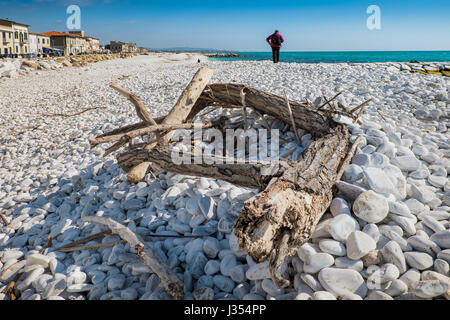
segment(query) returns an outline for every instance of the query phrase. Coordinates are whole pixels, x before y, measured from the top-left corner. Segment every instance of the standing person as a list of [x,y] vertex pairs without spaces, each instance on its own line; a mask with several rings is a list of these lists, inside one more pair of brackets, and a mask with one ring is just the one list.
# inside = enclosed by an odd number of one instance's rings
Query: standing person
[[274,64],[279,62],[280,53],[280,49],[284,40],[281,34],[280,34],[278,30],[274,30],[276,31],[265,40],[268,42],[272,49],[273,56],[273,60]]

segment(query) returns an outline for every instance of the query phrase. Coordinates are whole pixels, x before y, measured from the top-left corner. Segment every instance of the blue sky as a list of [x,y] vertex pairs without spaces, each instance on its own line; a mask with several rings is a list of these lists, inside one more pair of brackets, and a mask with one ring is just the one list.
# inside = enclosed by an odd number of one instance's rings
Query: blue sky
[[[30,30],[37,32],[58,31],[66,31],[67,6],[73,4],[79,5],[81,9],[81,27],[87,34],[101,38],[101,43],[117,40],[136,43],[141,46],[156,48],[181,47],[194,47],[224,49],[240,51],[269,51],[265,38],[277,28],[286,40],[284,50],[295,51],[400,50],[450,50],[450,0],[419,1],[415,0],[366,1],[346,0],[341,1],[323,0],[261,0],[257,1],[237,0],[149,0],[124,1],[120,0],[46,0],[8,1],[0,0],[0,17],[25,23],[30,25]],[[368,5],[378,5],[381,10],[381,30],[368,30],[365,22],[369,16],[366,12]]]

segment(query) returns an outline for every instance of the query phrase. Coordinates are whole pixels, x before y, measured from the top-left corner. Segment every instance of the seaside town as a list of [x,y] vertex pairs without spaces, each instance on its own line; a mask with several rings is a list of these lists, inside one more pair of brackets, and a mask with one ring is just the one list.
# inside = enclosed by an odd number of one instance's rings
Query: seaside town
[[100,39],[92,36],[85,35],[85,32],[81,30],[64,32],[50,31],[41,33],[33,32],[28,24],[21,22],[12,21],[7,19],[0,19],[0,58],[10,57],[11,58],[25,57],[58,56],[63,56],[86,54],[115,53],[144,53],[148,50],[138,46],[134,43],[126,43],[119,41],[111,41],[109,45],[100,45]]

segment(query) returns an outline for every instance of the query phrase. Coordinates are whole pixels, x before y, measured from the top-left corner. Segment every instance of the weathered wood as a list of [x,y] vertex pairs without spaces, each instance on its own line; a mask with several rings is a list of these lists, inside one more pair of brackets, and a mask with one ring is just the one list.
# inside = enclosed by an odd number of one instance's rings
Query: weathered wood
[[[192,108],[196,103],[213,74],[212,70],[206,67],[201,67],[194,76],[189,84],[183,92],[175,105],[164,120],[163,120],[162,124],[177,124],[184,123],[190,113]],[[163,139],[163,143],[167,143],[170,139],[173,133],[169,132],[168,134],[164,135]]]
[[285,99],[289,114],[289,115],[294,133],[297,140],[297,142],[300,146],[302,144],[298,134],[298,131],[296,127],[293,115],[292,110],[290,106],[290,104],[285,91],[283,91],[284,99]]
[[110,218],[106,218],[94,216],[89,216],[85,217],[82,217],[82,221],[85,222],[96,223],[101,224],[107,227],[115,234],[125,241],[129,243],[130,247],[135,250],[137,255],[143,263],[147,266],[159,277],[164,288],[174,299],[181,299],[184,292],[184,287],[183,283],[171,269],[151,247],[145,246],[143,239],[138,235],[137,235],[128,228]]
[[234,231],[239,240],[239,248],[246,252],[258,263],[269,259],[272,277],[277,286],[284,287],[289,283],[288,279],[284,279],[279,272],[279,268],[285,258],[295,253],[297,248],[311,237],[316,225],[331,203],[332,197],[332,189],[344,159],[350,150],[349,141],[349,132],[345,126],[339,126],[335,132],[316,141],[305,151],[302,161],[292,168],[288,169],[262,192],[245,202],[241,215],[235,222]]
[[145,106],[143,102],[134,94],[129,92],[120,86],[115,84],[112,84],[109,86],[117,91],[125,97],[131,102],[132,102],[135,107],[136,112],[139,118],[143,120],[144,122],[149,123],[153,125],[157,124],[148,111]]
[[125,137],[132,139],[139,136],[148,135],[155,132],[169,131],[179,129],[191,129],[195,128],[202,129],[211,128],[213,124],[210,122],[206,122],[204,123],[190,123],[170,124],[152,125],[140,128],[133,129],[128,131],[109,135],[103,135],[90,140],[90,145],[93,146],[104,143],[113,142]]
[[[128,172],[133,168],[142,163],[150,163],[165,171],[196,176],[213,178],[230,182],[240,186],[264,189],[267,185],[272,177],[282,175],[284,171],[296,164],[291,161],[282,159],[276,162],[241,161],[234,159],[228,159],[224,157],[204,155],[200,158],[188,153],[182,154],[191,159],[190,163],[180,164],[174,164],[172,157],[172,151],[166,148],[157,147],[151,150],[136,150],[119,154],[117,157],[118,163],[124,171]],[[270,171],[270,176],[266,175]]]
[[132,183],[137,183],[143,180],[145,177],[150,166],[151,166],[151,162],[145,161],[144,162],[140,162],[138,163],[134,166],[128,169],[127,174],[127,176],[128,180]]
[[[282,97],[269,93],[241,84],[210,84],[204,91],[192,109],[191,113],[187,118],[193,119],[195,115],[213,102],[219,102],[223,104],[237,105],[241,105],[241,99],[240,92],[245,87],[245,99],[246,107],[256,110],[263,114],[267,114],[281,120],[286,123],[290,123],[289,111],[284,107],[286,103]],[[311,107],[306,103],[301,103],[289,100],[296,126],[311,133],[314,137],[320,137],[329,134],[336,125],[329,116]]]

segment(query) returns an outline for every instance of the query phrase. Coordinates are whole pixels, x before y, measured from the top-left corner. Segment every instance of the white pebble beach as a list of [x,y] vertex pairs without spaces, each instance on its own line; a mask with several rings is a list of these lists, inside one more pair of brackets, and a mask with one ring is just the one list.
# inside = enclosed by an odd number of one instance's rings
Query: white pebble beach
[[[104,230],[101,226],[81,222],[83,216],[111,217],[137,233],[154,233],[162,235],[201,235],[205,238],[147,238],[147,242],[184,282],[184,300],[355,300],[450,299],[450,131],[450,78],[440,75],[403,72],[399,63],[274,63],[267,61],[209,61],[205,56],[194,54],[151,53],[130,58],[102,61],[82,67],[59,67],[55,70],[30,70],[0,79],[0,212],[7,221],[0,220],[0,300],[11,299],[3,291],[19,273],[14,295],[21,300],[149,300],[170,299],[156,275],[142,263],[127,243],[118,243],[113,246],[65,253],[51,250]],[[132,104],[108,85],[115,83],[136,94],[155,118],[167,114],[200,66],[206,66],[215,72],[210,83],[239,83],[282,96],[283,89],[291,100],[314,102],[317,97],[331,97],[342,91],[337,101],[351,108],[371,99],[361,119],[362,125],[350,123],[351,141],[362,135],[355,155],[340,181],[330,209],[323,215],[311,239],[288,261],[287,268],[292,280],[289,287],[280,289],[271,281],[268,262],[257,264],[244,252],[238,250],[237,240],[232,228],[244,201],[255,195],[259,190],[238,187],[224,181],[165,173],[155,177],[148,173],[143,182],[131,184],[117,162],[114,153],[104,158],[105,145],[90,148],[89,139],[110,130],[139,121]],[[299,150],[311,144],[311,136],[304,133]],[[106,236],[102,243],[119,241],[118,237]],[[46,249],[48,237],[52,237],[52,247]],[[90,108],[98,108],[76,115],[72,115]]]

